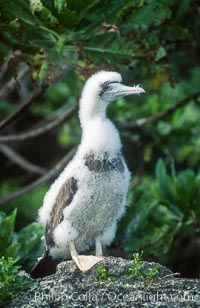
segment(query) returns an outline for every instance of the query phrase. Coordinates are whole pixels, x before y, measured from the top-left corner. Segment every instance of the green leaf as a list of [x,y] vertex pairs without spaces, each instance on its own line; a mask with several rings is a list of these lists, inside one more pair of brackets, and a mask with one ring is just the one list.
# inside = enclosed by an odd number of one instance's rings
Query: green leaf
[[156,177],[161,185],[164,186],[167,180],[167,174],[166,170],[165,165],[162,159],[159,159],[156,165]]
[[42,85],[43,81],[44,81],[48,74],[48,69],[49,63],[47,61],[43,61],[43,62],[40,69],[39,74],[39,84]]
[[138,233],[140,229],[143,229],[147,221],[148,217],[152,210],[156,210],[155,209],[158,204],[157,200],[150,200],[148,197],[144,196],[135,204],[133,211],[133,216],[134,218],[132,222],[129,227],[129,231],[127,231],[133,233],[137,230]]
[[0,291],[1,289],[0,296],[0,306],[3,307],[7,307],[9,303],[18,293],[23,291],[27,288],[32,286],[35,284],[33,281],[27,280],[27,277],[22,274],[19,273],[20,266],[15,265],[16,261],[11,258],[7,258],[2,257],[1,259],[0,257]]
[[177,41],[185,40],[189,34],[188,29],[182,27],[178,25],[175,25],[171,27],[167,29],[167,30],[164,35],[164,39],[170,41],[174,41],[179,40]]
[[49,28],[57,30],[56,29],[57,26],[58,28],[58,19],[54,16],[52,14],[47,8],[43,7],[42,7],[38,9],[37,8],[34,12],[36,16],[37,13],[37,18],[42,22],[45,27]]
[[167,54],[166,49],[165,51],[164,47],[161,46],[158,50],[156,54],[155,61],[156,62],[165,57]]
[[38,22],[32,13],[30,6],[27,3],[27,1],[21,0],[16,0],[14,1],[8,0],[7,5],[9,5],[11,11],[13,15],[14,15],[21,20],[28,24],[32,26],[36,24]]
[[178,200],[177,201],[179,205],[183,212],[186,212],[191,209],[191,204],[192,206],[193,199],[195,199],[195,189],[196,191],[195,182],[195,176],[194,172],[190,169],[178,173],[180,174],[177,177],[176,190],[177,188],[177,196]]
[[67,4],[70,10],[71,9],[75,10],[77,11],[81,13],[82,13],[83,10],[87,9],[90,5],[94,4],[95,1],[93,0],[83,0],[85,1],[79,0],[75,0],[77,1],[72,0],[68,0],[67,3]]
[[53,13],[56,13],[56,9],[54,3],[54,1],[52,0],[41,0],[41,2],[43,5],[45,7]]
[[42,225],[38,223],[34,223],[30,224],[21,230],[18,234],[18,241],[21,245],[21,247],[19,253],[20,262],[24,262],[28,260],[29,259],[36,259],[36,257],[41,256],[42,252],[41,249],[43,244],[41,240],[41,236],[42,237],[44,233],[44,229]]
[[0,236],[0,251],[3,251],[8,244],[9,246],[9,244],[11,240],[14,228],[15,221],[17,212],[17,210],[16,208],[10,216],[4,217],[4,215],[2,215],[0,223],[0,231],[1,229]]
[[167,173],[166,168],[163,161],[160,159],[159,159],[156,165],[156,176],[158,180],[158,189],[161,199],[161,201],[165,202],[170,205],[175,205],[176,203],[176,191],[174,185],[173,179],[171,179]]
[[172,13],[170,7],[167,3],[149,0],[148,0],[146,4],[141,6],[135,7],[134,9],[130,6],[128,13],[126,10],[125,13],[131,16],[128,19],[125,23],[126,27],[128,26],[127,30],[134,29],[134,27],[140,27],[143,29],[145,29],[152,24],[161,24],[161,22],[165,19],[170,19],[172,15]]
[[193,198],[193,208],[197,216],[199,222],[200,220],[200,205],[199,207],[200,201],[200,173],[199,173],[196,178],[195,180],[195,184],[194,184],[196,189],[195,190],[195,198]]
[[64,0],[54,0],[55,10],[56,8],[57,12],[56,16],[62,25],[68,28],[69,29],[73,28],[78,24],[79,20],[79,15],[77,11],[68,9],[67,4],[68,3]]
[[19,250],[21,246],[19,243],[13,243],[3,251],[2,255],[6,258],[10,257],[14,259],[17,259]]

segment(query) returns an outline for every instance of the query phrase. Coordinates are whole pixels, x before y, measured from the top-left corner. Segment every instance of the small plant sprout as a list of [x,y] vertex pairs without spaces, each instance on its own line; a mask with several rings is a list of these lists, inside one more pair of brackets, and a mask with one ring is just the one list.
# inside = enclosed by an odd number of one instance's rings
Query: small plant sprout
[[115,281],[116,279],[116,277],[109,275],[104,265],[103,266],[102,264],[98,266],[97,269],[99,273],[98,278],[99,281],[106,280],[111,281]]
[[133,267],[129,268],[129,274],[128,279],[137,278],[144,283],[145,286],[147,286],[152,283],[156,281],[158,278],[159,270],[161,266],[162,265],[157,265],[153,267],[149,268],[145,268],[145,263],[146,262],[142,261],[143,250],[142,252],[138,252],[133,254]]
[[17,261],[11,258],[7,258],[1,257],[0,260],[0,307],[5,307],[7,303],[13,299],[17,294],[23,291],[27,288],[32,286],[36,283],[27,279],[25,276],[19,275],[20,266],[14,265]]

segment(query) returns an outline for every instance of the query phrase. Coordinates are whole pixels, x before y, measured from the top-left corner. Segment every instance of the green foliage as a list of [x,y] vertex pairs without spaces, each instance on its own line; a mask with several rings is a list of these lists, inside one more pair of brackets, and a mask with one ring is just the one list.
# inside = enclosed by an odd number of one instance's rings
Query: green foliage
[[164,162],[160,159],[156,166],[156,181],[145,179],[135,193],[135,195],[130,196],[134,205],[129,211],[129,217],[131,211],[131,217],[128,224],[127,231],[127,239],[125,245],[127,252],[142,250],[148,255],[152,255],[156,257],[160,260],[164,260],[169,259],[175,256],[176,252],[181,245],[182,240],[187,237],[191,242],[195,241],[199,234],[200,226],[200,173],[195,174],[191,169],[187,169],[176,174],[175,168],[172,162],[170,172],[167,172]]
[[139,252],[133,254],[133,267],[129,268],[129,275],[127,279],[137,278],[138,279],[143,282],[145,286],[149,286],[152,283],[158,280],[159,270],[161,267],[161,265],[159,265],[151,267],[145,267],[145,263],[142,259],[143,252],[139,253]]
[[[17,227],[18,229],[18,225],[24,225],[23,226],[30,222],[31,222],[37,218],[38,210],[41,206],[44,195],[47,189],[47,185],[42,185],[44,186],[39,187],[25,195],[24,195],[19,198],[15,200],[13,200],[7,203],[2,207],[2,211],[3,211],[8,214],[13,210],[16,208],[18,209],[17,222]],[[1,198],[8,195],[14,191],[16,191],[21,188],[20,187],[17,183],[16,181],[4,181],[1,185],[0,190],[0,194]],[[19,216],[20,217],[20,221],[18,223],[18,221]]]
[[29,280],[24,276],[19,274],[19,272],[20,266],[15,265],[16,261],[9,257],[7,258],[1,257],[0,260],[0,306],[2,307],[6,307],[6,304],[14,298],[17,294],[34,285],[36,283]]
[[15,259],[18,263],[24,266],[24,268],[29,269],[33,266],[37,259],[41,254],[43,249],[42,244],[41,237],[43,234],[43,227],[38,223],[34,223],[30,224],[26,227],[22,228],[18,233],[14,232],[14,228],[17,210],[14,210],[11,215],[7,215],[3,212],[0,212],[0,230],[1,228],[0,237],[0,257],[11,258]]
[[106,280],[111,281],[116,281],[116,277],[112,275],[109,275],[104,265],[100,264],[97,268],[97,270],[99,273],[97,279],[100,281]]
[[15,210],[11,215],[6,217],[4,213],[0,213],[1,214],[0,219],[1,232],[0,237],[0,250],[3,251],[6,247],[7,245],[10,241],[13,233],[15,220],[17,211]]
[[[40,66],[43,77],[49,73],[48,68],[45,74],[44,66],[48,64],[54,67],[58,66],[65,61],[71,65],[82,59],[83,53],[86,55],[87,59],[92,61],[93,65],[107,60],[107,55],[111,64],[119,67],[119,59],[123,60],[121,61],[120,66],[124,65],[123,61],[127,60],[131,63],[138,64],[137,57],[141,58],[152,59],[158,61],[166,56],[171,57],[169,53],[174,52],[175,48],[171,42],[179,41],[190,42],[194,39],[194,32],[193,27],[196,20],[196,28],[198,28],[199,22],[197,8],[195,4],[190,5],[190,1],[184,1],[184,5],[180,5],[180,1],[135,1],[133,4],[132,1],[93,1],[89,0],[85,1],[70,1],[62,0],[58,1],[46,0],[30,1],[30,2],[18,0],[14,2],[10,0],[5,3],[1,1],[0,6],[2,12],[3,18],[0,29],[2,37],[2,55],[7,53],[8,48],[17,48],[28,54],[32,54],[41,52],[45,55]],[[184,19],[187,14],[193,14],[193,21],[191,24]],[[116,24],[123,36],[118,35]],[[162,43],[160,41],[159,35],[162,35]],[[81,46],[81,49],[76,47]],[[53,65],[52,60],[55,61]]]

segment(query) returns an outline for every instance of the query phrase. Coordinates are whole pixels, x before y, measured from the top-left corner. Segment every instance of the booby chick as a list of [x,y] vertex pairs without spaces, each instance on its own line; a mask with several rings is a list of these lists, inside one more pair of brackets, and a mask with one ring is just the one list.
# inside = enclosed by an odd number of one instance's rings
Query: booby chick
[[[74,157],[53,184],[45,196],[42,208],[39,211],[39,220],[45,227],[45,253],[31,273],[33,277],[44,276],[41,272],[46,272],[50,273],[55,271],[55,266],[60,260],[67,259],[71,256],[82,271],[86,271],[95,264],[103,259],[102,246],[109,245],[115,237],[117,222],[125,211],[126,199],[130,178],[130,173],[121,154],[121,143],[118,131],[112,122],[107,118],[106,113],[107,106],[110,102],[122,97],[133,94],[137,94],[145,92],[141,86],[135,86],[131,87],[121,84],[122,79],[120,74],[116,72],[100,71],[90,77],[87,81],[83,89],[80,101],[79,117],[82,129],[82,135],[81,142]],[[77,254],[96,244],[96,256],[82,256]]]

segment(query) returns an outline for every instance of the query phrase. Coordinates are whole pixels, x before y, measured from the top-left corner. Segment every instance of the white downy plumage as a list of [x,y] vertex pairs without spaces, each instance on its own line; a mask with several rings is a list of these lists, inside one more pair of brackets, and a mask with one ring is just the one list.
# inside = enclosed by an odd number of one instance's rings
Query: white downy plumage
[[63,201],[62,219],[59,220],[52,232],[53,244],[46,243],[46,249],[49,255],[54,259],[67,259],[72,253],[69,243],[73,243],[79,253],[94,244],[96,239],[96,255],[101,254],[101,244],[106,245],[110,244],[115,237],[117,220],[122,216],[125,210],[127,193],[130,179],[130,174],[120,152],[122,147],[119,135],[117,130],[113,123],[106,116],[106,109],[109,102],[123,96],[145,92],[140,86],[128,87],[121,84],[121,74],[114,72],[100,71],[89,78],[86,83],[82,92],[80,103],[79,115],[82,129],[82,139],[76,154],[72,160],[52,185],[45,196],[43,205],[39,212],[39,220],[47,229],[51,222],[53,209],[55,209],[58,196],[61,192],[66,182],[72,178],[76,181],[77,188],[74,192],[71,202],[65,206],[65,197]]

